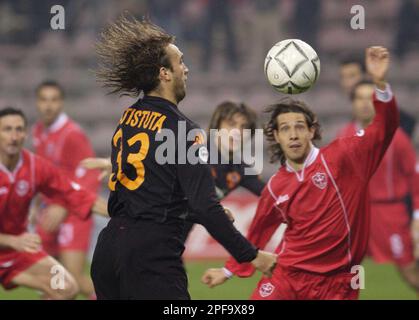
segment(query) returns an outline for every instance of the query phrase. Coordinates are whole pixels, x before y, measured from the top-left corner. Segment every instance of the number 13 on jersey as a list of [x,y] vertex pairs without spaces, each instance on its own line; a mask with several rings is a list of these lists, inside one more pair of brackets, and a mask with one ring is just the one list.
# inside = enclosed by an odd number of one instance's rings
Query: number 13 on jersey
[[[140,142],[140,147],[138,152],[130,153],[127,155],[127,159],[122,159],[122,145],[123,138],[122,129],[119,129],[113,137],[113,146],[118,149],[117,156],[117,172],[112,172],[111,176],[109,177],[108,186],[111,191],[115,191],[116,183],[118,181],[125,187],[130,190],[135,190],[141,186],[144,181],[145,175],[145,171],[143,162],[149,150],[149,138],[148,134],[143,132],[137,134],[133,136],[129,139],[127,141],[128,146],[131,147],[138,142]],[[122,162],[123,160],[134,167],[136,171],[136,178],[133,180],[127,177],[122,170]]]

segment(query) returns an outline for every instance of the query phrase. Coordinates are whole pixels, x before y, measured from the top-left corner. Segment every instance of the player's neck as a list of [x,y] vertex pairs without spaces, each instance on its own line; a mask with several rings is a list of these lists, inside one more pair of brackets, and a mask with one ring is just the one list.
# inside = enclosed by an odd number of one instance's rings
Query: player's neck
[[11,172],[13,172],[19,162],[20,154],[13,155],[9,155],[0,153],[0,160],[3,165]]
[[158,89],[151,91],[146,95],[150,96],[157,97],[165,99],[176,105],[178,104],[178,101],[177,101],[173,92],[170,92],[163,89]]

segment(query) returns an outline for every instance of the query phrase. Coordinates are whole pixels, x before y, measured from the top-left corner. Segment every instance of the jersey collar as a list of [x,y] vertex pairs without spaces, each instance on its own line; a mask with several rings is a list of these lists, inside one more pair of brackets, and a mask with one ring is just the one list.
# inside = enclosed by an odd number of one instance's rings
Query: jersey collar
[[304,176],[305,168],[309,166],[316,160],[319,153],[319,148],[318,148],[313,145],[311,145],[311,149],[307,157],[304,162],[303,167],[300,171],[296,171],[286,160],[286,170],[289,172],[293,172],[296,174],[297,178],[300,182],[304,180]]
[[46,128],[46,132],[48,133],[52,133],[57,131],[61,129],[66,124],[68,120],[68,116],[64,113],[61,113],[56,119],[50,126]]
[[19,170],[21,167],[23,163],[23,160],[22,151],[19,156],[19,159],[16,166],[13,171],[11,171],[2,163],[0,163],[0,171],[3,171],[8,177],[10,181],[11,182],[13,183],[15,179],[16,174]]

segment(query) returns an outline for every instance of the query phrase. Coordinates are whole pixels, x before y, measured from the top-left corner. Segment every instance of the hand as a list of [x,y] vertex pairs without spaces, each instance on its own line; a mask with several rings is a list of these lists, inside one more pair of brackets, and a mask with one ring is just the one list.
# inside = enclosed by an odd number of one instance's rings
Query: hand
[[42,214],[40,220],[40,224],[43,230],[47,231],[48,232],[53,232],[57,231],[59,227],[63,222],[65,219],[67,215],[67,210],[61,206],[52,204],[48,206]]
[[41,248],[41,239],[39,235],[37,234],[27,233],[23,233],[22,235],[16,236],[13,237],[10,245],[14,250],[22,252],[37,253]]
[[228,278],[225,274],[222,268],[212,268],[207,270],[206,270],[201,279],[201,281],[209,287],[212,288],[219,285],[223,284],[224,282],[228,280]]
[[388,51],[386,48],[379,46],[374,46],[366,49],[366,67],[367,73],[371,76],[373,81],[379,89],[384,90],[386,85],[386,77],[389,66],[390,60],[390,56]]
[[96,200],[91,209],[92,212],[101,216],[108,217],[109,219],[109,214],[107,210],[108,201],[103,198],[100,195]]
[[224,208],[225,214],[228,216],[229,220],[233,223],[235,220],[233,215],[230,209],[229,209],[225,207]]
[[109,158],[86,158],[80,162],[80,164],[83,168],[88,169],[97,169],[101,170],[101,172],[99,176],[99,180],[101,180],[110,175],[112,171],[112,166],[111,162]]
[[274,269],[276,267],[277,255],[264,251],[259,250],[256,258],[251,262],[255,268],[264,273],[266,276],[271,277]]
[[411,234],[412,234],[414,249],[413,247],[414,257],[417,259],[419,259],[419,219],[413,219],[411,225]]

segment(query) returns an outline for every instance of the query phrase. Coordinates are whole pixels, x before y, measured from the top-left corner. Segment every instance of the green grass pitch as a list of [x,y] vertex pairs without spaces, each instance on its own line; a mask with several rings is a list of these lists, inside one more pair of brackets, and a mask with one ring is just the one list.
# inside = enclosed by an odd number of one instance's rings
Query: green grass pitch
[[[252,278],[244,279],[235,278],[229,281],[222,286],[210,289],[203,285],[200,280],[202,274],[208,267],[218,267],[222,265],[222,261],[190,261],[186,263],[186,266],[189,278],[189,288],[192,299],[248,299],[252,291],[255,287],[261,275],[256,273]],[[361,291],[361,299],[416,299],[417,297],[414,291],[402,280],[394,266],[390,265],[379,265],[375,264],[368,259],[363,264],[365,268],[365,289]],[[38,294],[32,290],[24,288],[20,288],[9,291],[0,290],[0,299],[38,299]]]

